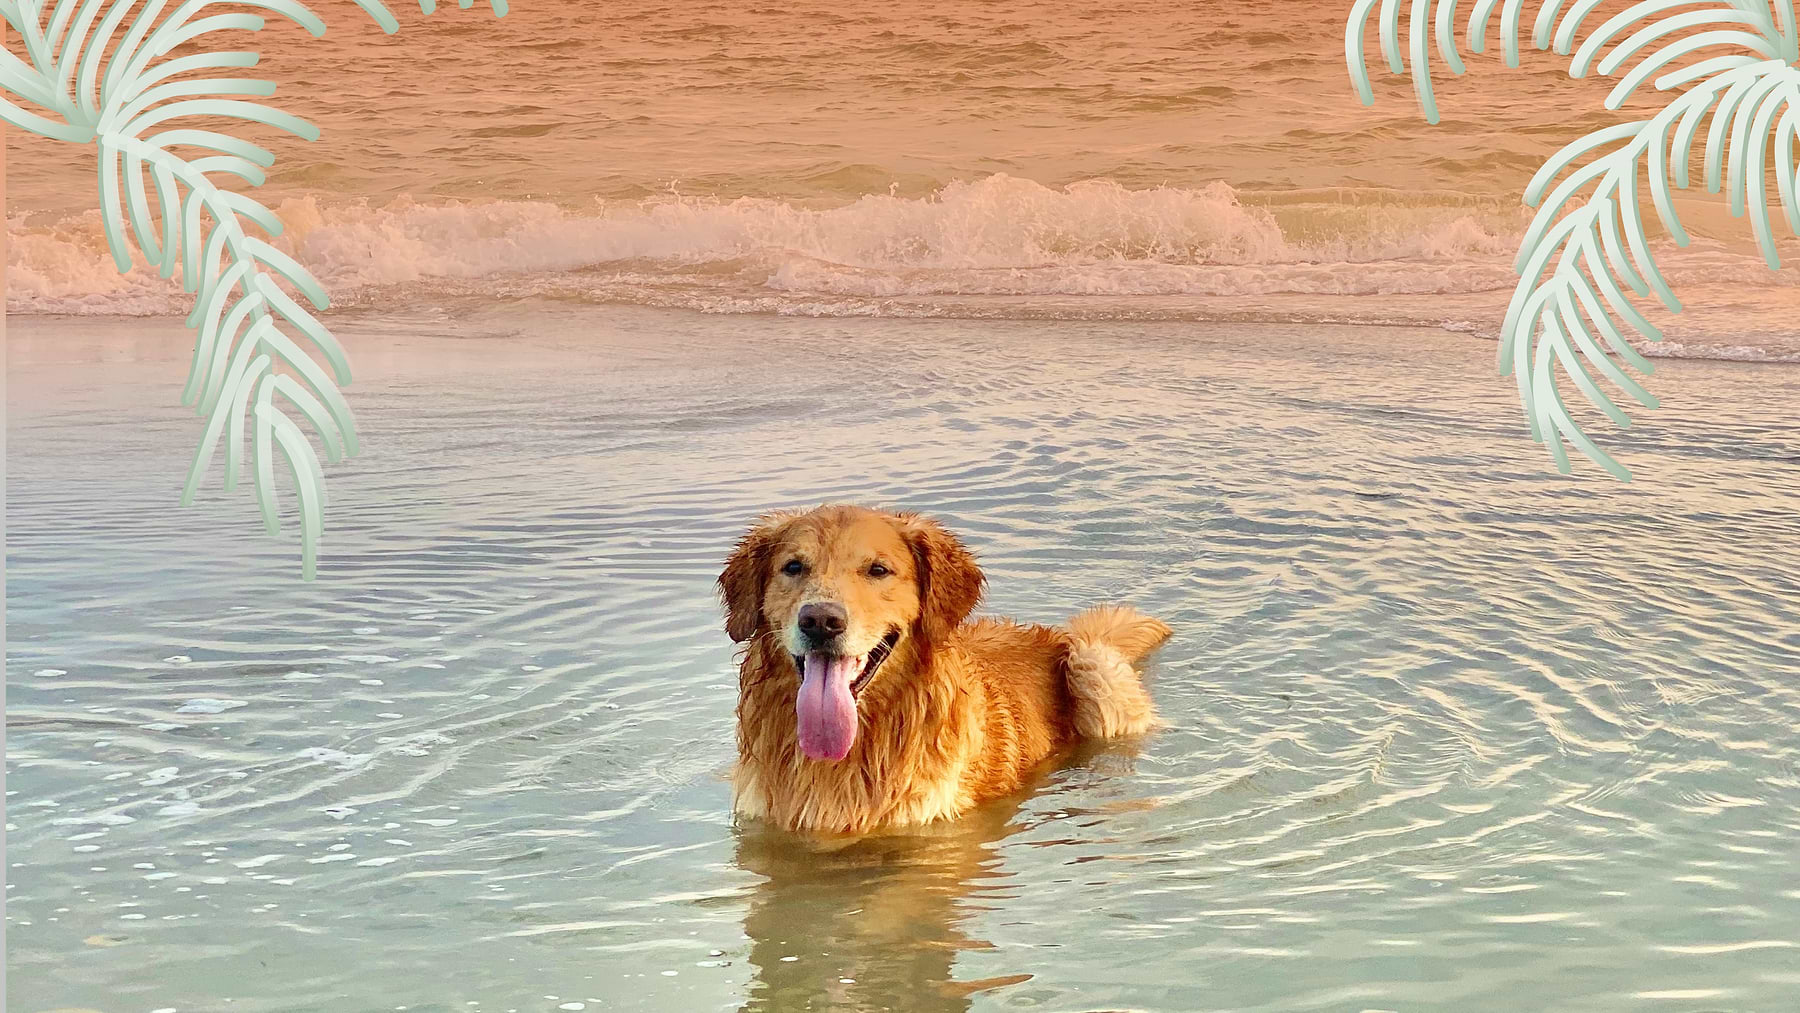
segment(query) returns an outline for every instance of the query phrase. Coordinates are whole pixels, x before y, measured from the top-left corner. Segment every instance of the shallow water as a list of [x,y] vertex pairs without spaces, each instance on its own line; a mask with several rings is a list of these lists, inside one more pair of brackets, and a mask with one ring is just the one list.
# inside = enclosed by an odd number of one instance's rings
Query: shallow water
[[[1639,480],[1555,476],[1516,420],[1510,387],[1491,378],[1493,345],[1431,330],[768,319],[533,303],[337,320],[360,371],[353,392],[366,454],[327,471],[332,503],[318,582],[298,582],[294,539],[263,536],[247,491],[174,507],[198,425],[176,405],[186,343],[177,323],[15,320],[9,341],[7,768],[8,1009],[639,1010],[1782,1009],[1800,987],[1800,675],[1799,374],[1766,365],[1670,363],[1653,382],[1669,405],[1606,439]],[[1178,630],[1151,673],[1168,729],[1140,745],[1079,755],[1030,792],[945,828],[823,852],[729,819],[734,664],[710,587],[727,546],[758,509],[842,498],[927,509],[963,533],[986,563],[992,612],[1051,622],[1099,599],[1134,601]]]

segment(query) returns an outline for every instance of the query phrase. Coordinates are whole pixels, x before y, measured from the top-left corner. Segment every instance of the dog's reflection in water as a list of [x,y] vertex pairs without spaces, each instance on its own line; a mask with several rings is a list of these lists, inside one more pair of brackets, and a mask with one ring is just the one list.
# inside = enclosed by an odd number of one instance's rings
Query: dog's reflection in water
[[748,823],[739,829],[737,855],[740,867],[766,878],[752,894],[744,928],[752,941],[748,959],[756,970],[744,1011],[919,1011],[925,1013],[968,1010],[972,992],[1025,980],[1029,975],[960,984],[952,979],[953,964],[961,950],[990,948],[988,943],[968,935],[963,926],[984,894],[1004,891],[1008,876],[1000,867],[997,843],[1016,828],[1017,800],[986,805],[957,821],[869,837],[837,840],[802,837]]
[[[1019,808],[1029,792],[979,807],[957,820],[862,838],[829,839],[799,836],[744,822],[737,830],[737,864],[765,879],[753,889],[744,923],[754,975],[742,1011],[760,1013],[795,1011],[959,1013],[969,1010],[974,993],[1005,988],[1030,979],[1028,972],[959,982],[952,973],[960,952],[994,948],[970,932],[969,920],[983,909],[1001,905],[1017,884],[1002,864],[1000,843],[1023,826]],[[1098,749],[1082,749],[1064,762],[1084,769]],[[1130,759],[1115,748],[1107,759],[1130,766]]]

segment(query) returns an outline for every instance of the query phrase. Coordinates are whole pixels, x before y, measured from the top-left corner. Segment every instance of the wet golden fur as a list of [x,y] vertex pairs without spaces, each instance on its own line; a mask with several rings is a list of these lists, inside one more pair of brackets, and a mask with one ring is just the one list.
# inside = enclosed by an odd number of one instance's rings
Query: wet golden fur
[[[955,817],[982,802],[1016,792],[1035,768],[1080,739],[1139,734],[1155,724],[1154,709],[1134,665],[1171,634],[1165,624],[1119,606],[1091,608],[1060,629],[993,619],[966,622],[982,593],[985,580],[974,558],[956,537],[926,517],[843,506],[766,515],[739,541],[719,579],[728,635],[746,646],[740,669],[737,721],[739,760],[733,775],[735,810],[794,831],[858,833]],[[796,615],[803,604],[817,601],[840,602],[848,612],[847,653],[867,652],[892,628],[901,638],[856,698],[858,732],[847,756],[838,762],[810,760],[799,749],[796,719]],[[784,573],[788,560],[805,560],[804,573]]]

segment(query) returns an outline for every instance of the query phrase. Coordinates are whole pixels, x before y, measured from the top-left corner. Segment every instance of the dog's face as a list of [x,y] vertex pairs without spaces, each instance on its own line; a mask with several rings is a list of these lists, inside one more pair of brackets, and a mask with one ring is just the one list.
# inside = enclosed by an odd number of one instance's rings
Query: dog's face
[[981,595],[982,575],[968,551],[937,523],[912,514],[891,514],[853,507],[823,507],[810,512],[769,515],[743,537],[718,581],[727,610],[727,633],[739,643],[760,635],[775,638],[800,682],[796,705],[800,748],[813,759],[836,760],[846,756],[856,735],[858,702],[898,647],[909,642],[914,656],[928,661],[931,647],[965,619]]

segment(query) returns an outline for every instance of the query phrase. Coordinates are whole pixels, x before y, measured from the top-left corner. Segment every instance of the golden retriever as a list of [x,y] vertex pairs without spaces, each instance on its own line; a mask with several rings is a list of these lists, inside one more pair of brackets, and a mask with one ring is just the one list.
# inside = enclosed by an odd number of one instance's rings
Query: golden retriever
[[718,581],[731,640],[748,644],[740,666],[737,729],[739,758],[732,778],[735,811],[795,831],[856,834],[956,817],[977,804],[1016,792],[1034,769],[1078,740],[1141,734],[1155,723],[1154,708],[1134,665],[1171,635],[1167,625],[1127,608],[1106,605],[1081,613],[1060,629],[992,619],[965,622],[983,593],[984,576],[966,546],[936,522],[914,513],[889,513],[851,506],[828,506],[809,511],[766,514],[736,545]]

